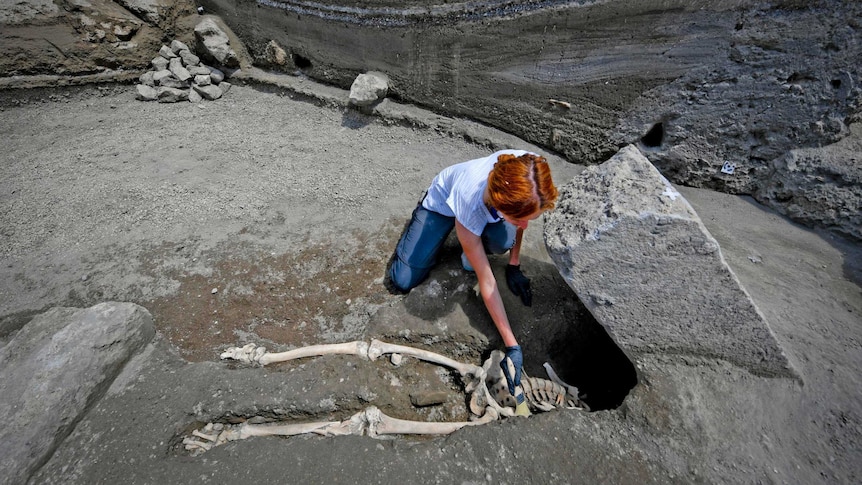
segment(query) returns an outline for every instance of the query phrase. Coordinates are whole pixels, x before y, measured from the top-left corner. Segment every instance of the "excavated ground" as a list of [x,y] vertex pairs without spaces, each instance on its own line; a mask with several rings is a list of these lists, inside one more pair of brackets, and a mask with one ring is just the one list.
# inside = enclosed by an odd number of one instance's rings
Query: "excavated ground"
[[[759,482],[852,483],[858,480],[862,412],[858,398],[862,308],[861,247],[795,225],[741,197],[681,188],[722,246],[723,253],[770,323],[806,383],[759,378],[728,364],[696,356],[655,356],[633,365],[580,305],[546,256],[538,227],[529,230],[523,260],[536,289],[534,307],[526,308],[504,289],[504,301],[527,353],[526,372],[542,377],[545,360],[588,394],[597,413],[557,412],[464,430],[447,438],[374,442],[362,437],[247,440],[191,458],[176,447],[182,435],[210,420],[233,422],[254,416],[291,421],[341,419],[371,403],[398,418],[463,420],[465,408],[458,378],[433,366],[412,362],[403,367],[345,357],[310,359],[263,369],[217,362],[221,349],[253,340],[273,349],[376,337],[432,350],[477,364],[501,342],[472,288],[476,279],[460,270],[455,242],[451,241],[430,280],[406,296],[389,293],[381,279],[391,252],[418,196],[439,168],[507,145],[539,150],[507,135],[474,125],[465,133],[439,129],[439,117],[403,108],[415,118],[367,118],[331,103],[329,88],[320,87],[321,98],[295,95],[288,89],[239,84],[222,100],[197,106],[135,102],[131,85],[2,92],[0,130],[3,135],[0,228],[0,334],[5,342],[35,313],[57,305],[88,306],[104,300],[134,301],[152,311],[160,334],[85,418],[35,478],[36,483],[137,483],[252,480],[266,483],[296,481],[344,483],[577,481],[626,483]],[[409,404],[409,394],[438,391],[447,395],[444,405],[418,409]],[[580,170],[548,152],[559,185]]]

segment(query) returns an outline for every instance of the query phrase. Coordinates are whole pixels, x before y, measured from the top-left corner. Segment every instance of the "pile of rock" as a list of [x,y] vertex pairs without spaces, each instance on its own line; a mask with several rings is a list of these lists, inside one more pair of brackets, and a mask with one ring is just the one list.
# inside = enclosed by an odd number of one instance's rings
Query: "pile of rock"
[[219,69],[203,64],[198,56],[194,54],[186,44],[174,39],[169,46],[163,45],[158,54],[151,62],[152,69],[141,76],[137,87],[137,99],[145,101],[173,102],[184,101],[199,102],[203,100],[215,100],[226,94],[232,85],[225,81],[225,73]]

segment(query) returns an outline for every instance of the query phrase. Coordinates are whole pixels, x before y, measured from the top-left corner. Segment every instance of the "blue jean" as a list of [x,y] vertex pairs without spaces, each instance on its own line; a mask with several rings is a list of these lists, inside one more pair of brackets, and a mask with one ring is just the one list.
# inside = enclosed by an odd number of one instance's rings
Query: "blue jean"
[[[425,209],[420,203],[413,212],[411,221],[398,242],[389,274],[392,283],[402,291],[408,291],[416,286],[427,277],[436,262],[438,253],[455,224],[455,218],[442,215],[436,212]],[[489,223],[483,231],[482,238],[486,253],[495,254],[503,254],[514,245],[517,228],[502,220],[495,223]]]

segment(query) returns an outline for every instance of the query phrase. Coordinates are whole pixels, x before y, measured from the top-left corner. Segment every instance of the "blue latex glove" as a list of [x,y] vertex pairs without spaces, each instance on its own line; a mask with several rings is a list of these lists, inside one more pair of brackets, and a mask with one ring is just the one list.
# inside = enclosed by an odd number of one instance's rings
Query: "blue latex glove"
[[[506,356],[500,363],[501,368],[506,379],[509,388],[510,394],[515,395],[515,387],[521,385],[521,381],[523,361],[523,356],[521,348],[518,344],[510,347],[506,347],[505,352]],[[514,375],[510,374],[509,366],[507,364],[507,359],[510,360],[514,369]],[[519,397],[522,403],[524,397],[522,393]]]
[[532,293],[530,281],[521,271],[519,265],[510,265],[506,265],[506,269],[505,273],[507,282],[509,288],[515,295],[520,297],[524,305],[529,307],[532,303]]

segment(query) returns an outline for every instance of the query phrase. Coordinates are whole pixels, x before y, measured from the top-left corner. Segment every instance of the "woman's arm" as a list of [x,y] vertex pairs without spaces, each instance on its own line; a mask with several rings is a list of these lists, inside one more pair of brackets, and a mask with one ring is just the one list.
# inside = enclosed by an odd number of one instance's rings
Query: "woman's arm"
[[[481,237],[473,234],[457,220],[455,224],[457,237],[468,260],[474,269],[479,281],[479,289],[486,307],[506,347],[519,345],[511,329],[500,294],[499,289],[483,247]],[[519,230],[519,234],[523,232]]]
[[520,265],[520,258],[519,260],[521,246],[524,232],[524,228],[517,228],[516,235],[514,244],[510,251],[509,265],[518,266]]

